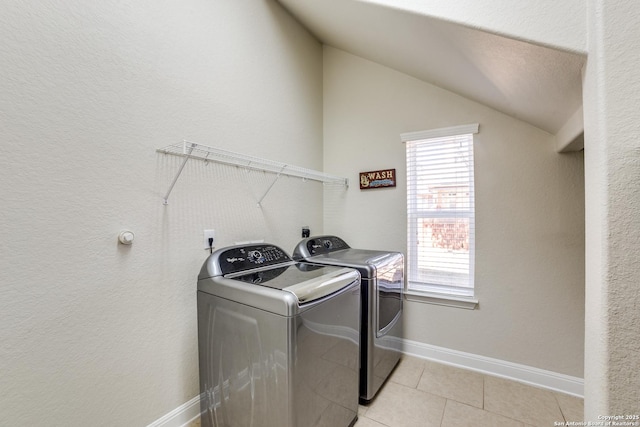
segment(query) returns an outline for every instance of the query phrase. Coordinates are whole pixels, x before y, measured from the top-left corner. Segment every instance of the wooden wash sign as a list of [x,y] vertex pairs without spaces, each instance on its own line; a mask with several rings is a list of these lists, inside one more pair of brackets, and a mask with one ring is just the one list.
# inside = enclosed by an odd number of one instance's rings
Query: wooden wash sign
[[360,180],[360,190],[368,189],[391,187],[396,187],[396,169],[386,169],[382,170],[363,172],[359,172]]

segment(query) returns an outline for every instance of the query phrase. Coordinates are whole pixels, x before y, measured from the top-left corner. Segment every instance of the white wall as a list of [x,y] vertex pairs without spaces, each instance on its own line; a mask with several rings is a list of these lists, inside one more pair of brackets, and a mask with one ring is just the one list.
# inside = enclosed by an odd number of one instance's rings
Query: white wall
[[[324,171],[350,177],[352,184],[347,193],[325,191],[325,233],[342,235],[351,246],[406,251],[406,197],[404,145],[399,140],[400,133],[480,122],[480,132],[475,136],[476,214],[476,286],[480,307],[474,311],[412,302],[406,304],[406,339],[509,361],[578,377],[583,376],[584,308],[584,190],[582,153],[556,154],[554,137],[536,128],[452,93],[336,49],[324,47]],[[362,191],[358,188],[358,171],[397,168],[398,184],[397,188]]]
[[585,416],[587,420],[597,421],[599,416],[610,414],[638,415],[640,405],[640,309],[640,293],[638,287],[640,280],[639,248],[640,234],[640,146],[637,102],[640,97],[640,77],[637,72],[640,62],[637,52],[637,42],[640,38],[640,29],[637,24],[640,17],[640,7],[633,1],[588,0],[589,41],[589,58],[584,74],[583,92],[584,96],[586,199],[586,289]]
[[[320,231],[322,224],[322,185],[283,178],[264,201],[262,211],[255,206],[273,177],[200,162],[190,162],[165,207],[161,199],[178,168],[181,159],[156,153],[155,149],[185,139],[322,170],[322,54],[320,45],[273,1],[183,0],[130,2],[65,0],[30,2],[6,0],[0,8],[0,136],[0,201],[0,343],[0,424],[39,426],[145,426],[198,394],[196,314],[196,276],[207,254],[202,248],[202,229],[215,228],[218,247],[249,239],[266,239],[289,249],[298,241],[301,224]],[[116,236],[125,227],[134,231],[137,238],[131,247],[118,246]]]

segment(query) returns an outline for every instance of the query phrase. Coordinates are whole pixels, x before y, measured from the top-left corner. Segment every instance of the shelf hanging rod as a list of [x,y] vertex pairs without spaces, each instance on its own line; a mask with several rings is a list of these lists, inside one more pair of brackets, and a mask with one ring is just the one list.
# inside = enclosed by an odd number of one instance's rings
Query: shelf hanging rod
[[275,173],[276,178],[259,201],[259,205],[282,175],[301,178],[305,181],[310,180],[321,182],[325,184],[334,184],[348,187],[348,179],[301,167],[224,150],[192,142],[184,139],[181,143],[173,144],[156,150],[157,152],[185,157],[164,198],[164,205],[168,204],[168,198],[171,192],[189,159],[197,159],[240,167],[250,170],[254,170]]
[[[286,176],[297,177],[332,184],[337,184],[348,186],[348,179],[301,167],[261,158],[220,149],[200,144],[185,140],[183,143],[173,144],[157,150],[158,152],[180,156],[186,156],[186,147],[192,147],[193,149],[190,158],[211,161],[224,164],[233,165],[249,169],[270,172],[275,174],[280,173]],[[283,166],[287,168],[282,172]]]

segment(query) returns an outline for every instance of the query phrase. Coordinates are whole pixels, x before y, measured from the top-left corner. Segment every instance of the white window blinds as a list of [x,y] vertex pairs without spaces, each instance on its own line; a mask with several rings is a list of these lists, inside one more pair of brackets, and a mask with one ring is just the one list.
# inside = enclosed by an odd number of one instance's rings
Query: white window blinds
[[403,134],[402,138],[406,143],[408,220],[408,242],[407,265],[408,290],[434,292],[452,295],[473,296],[474,278],[474,179],[473,134],[477,132],[478,125],[473,125],[433,131]]

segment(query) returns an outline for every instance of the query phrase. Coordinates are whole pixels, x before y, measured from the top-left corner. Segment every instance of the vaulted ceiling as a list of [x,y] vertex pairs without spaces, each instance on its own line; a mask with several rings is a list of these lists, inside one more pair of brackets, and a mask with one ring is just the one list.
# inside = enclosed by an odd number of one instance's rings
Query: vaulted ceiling
[[355,0],[280,0],[278,1],[323,43],[383,65],[459,94],[529,123],[552,134],[557,134],[582,106],[581,72],[586,60],[585,56],[509,38],[422,15]]

